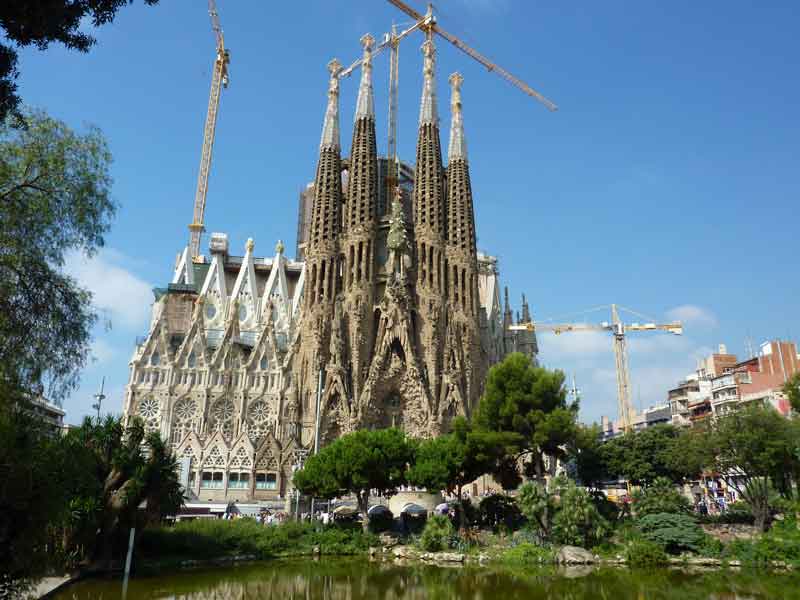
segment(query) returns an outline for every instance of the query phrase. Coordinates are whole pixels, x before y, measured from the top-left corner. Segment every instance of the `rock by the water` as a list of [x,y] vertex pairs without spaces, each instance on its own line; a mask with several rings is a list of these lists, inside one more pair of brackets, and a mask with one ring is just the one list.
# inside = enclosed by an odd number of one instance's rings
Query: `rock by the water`
[[574,546],[562,546],[559,550],[556,556],[556,562],[560,564],[574,565],[589,564],[595,563],[595,557],[591,552],[583,548]]

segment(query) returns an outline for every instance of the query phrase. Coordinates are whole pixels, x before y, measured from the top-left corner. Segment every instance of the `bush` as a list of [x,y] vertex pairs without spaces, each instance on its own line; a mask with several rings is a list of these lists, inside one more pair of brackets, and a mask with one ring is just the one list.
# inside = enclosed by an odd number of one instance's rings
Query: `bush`
[[746,566],[768,566],[770,562],[781,561],[789,563],[795,566],[800,566],[800,531],[794,518],[789,518],[784,521],[776,522],[770,530],[759,537],[751,540],[735,540],[726,546],[722,554],[723,558],[739,560]]
[[637,527],[642,533],[645,539],[657,543],[669,553],[676,554],[683,550],[699,551],[705,539],[705,533],[690,516],[684,514],[664,513],[656,513],[644,517],[638,520]]
[[716,524],[753,524],[755,520],[752,511],[747,503],[743,501],[738,501],[728,505],[727,510],[721,514],[713,515],[704,515],[698,518],[701,523]]
[[504,552],[501,558],[502,562],[512,565],[519,566],[524,566],[538,564],[546,564],[553,563],[555,558],[554,551],[550,548],[525,542],[517,545]]
[[626,563],[631,567],[648,567],[662,565],[668,563],[668,558],[662,546],[654,542],[646,540],[638,540],[629,543],[626,547],[625,552]]
[[560,490],[560,496],[555,515],[553,519],[552,534],[553,539],[556,543],[586,547],[590,547],[600,542],[612,532],[609,524],[600,514],[589,492],[584,488],[576,486],[574,482],[568,481]]
[[633,492],[633,508],[636,518],[659,513],[677,513],[690,514],[692,504],[667,478],[659,477],[648,487]]
[[139,550],[144,557],[151,559],[177,558],[208,559],[236,555],[252,555],[261,559],[292,554],[309,554],[314,546],[318,546],[323,554],[338,554],[347,555],[365,553],[371,545],[378,545],[376,536],[364,533],[359,525],[349,526],[332,525],[319,529],[312,523],[287,522],[274,526],[261,525],[251,519],[228,521],[214,519],[182,522],[170,527],[149,528],[144,530],[139,541]]
[[502,526],[511,530],[519,528],[522,525],[523,517],[519,507],[514,499],[508,496],[499,494],[486,497],[482,500],[478,507],[478,521],[482,526],[496,530]]
[[433,515],[428,520],[420,537],[419,544],[422,549],[429,552],[437,552],[449,548],[450,541],[455,532],[454,528],[448,517],[443,515]]

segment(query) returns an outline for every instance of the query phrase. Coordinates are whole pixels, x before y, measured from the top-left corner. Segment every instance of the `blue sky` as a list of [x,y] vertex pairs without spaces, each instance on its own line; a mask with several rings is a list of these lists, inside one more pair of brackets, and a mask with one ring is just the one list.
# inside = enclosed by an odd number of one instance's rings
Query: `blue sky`
[[[463,98],[480,248],[499,257],[502,277],[516,300],[525,291],[537,319],[562,316],[594,322],[608,319],[607,313],[580,314],[584,309],[616,302],[657,318],[684,317],[687,335],[643,334],[630,342],[634,401],[646,406],[662,401],[669,386],[694,368],[696,358],[724,341],[730,350],[744,355],[745,341],[798,336],[797,201],[800,194],[800,121],[797,116],[800,8],[796,2],[627,1],[552,3],[509,0],[440,0],[439,23],[556,102],[561,110],[553,114],[440,39],[438,85],[444,140],[450,127],[446,76],[458,69],[464,76]],[[114,23],[94,32],[99,44],[85,56],[54,46],[46,52],[22,51],[20,87],[24,100],[79,128],[89,121],[104,130],[114,155],[114,197],[121,207],[104,251],[90,262],[74,256],[69,269],[95,292],[95,302],[112,328],[97,328],[91,365],[84,373],[82,387],[65,402],[68,422],[90,412],[91,395],[106,375],[109,410],[119,411],[135,337],[146,333],[152,287],[169,281],[175,255],[185,246],[192,207],[214,49],[204,0],[165,0],[156,8],[138,4],[122,10]],[[231,86],[223,92],[206,213],[207,230],[228,232],[234,250],[253,236],[257,255],[271,254],[278,238],[294,249],[297,193],[313,177],[327,85],[326,63],[334,56],[346,63],[360,55],[359,37],[368,31],[377,36],[408,19],[386,2],[270,2],[217,0],[231,56]],[[582,419],[590,421],[616,410],[612,341],[604,334],[540,335],[541,362],[575,375],[583,394]],[[421,80],[420,33],[400,48],[400,157],[413,161]],[[388,64],[385,56],[376,59],[375,77],[379,146],[385,148]],[[342,142],[348,149],[358,76],[342,84]]]

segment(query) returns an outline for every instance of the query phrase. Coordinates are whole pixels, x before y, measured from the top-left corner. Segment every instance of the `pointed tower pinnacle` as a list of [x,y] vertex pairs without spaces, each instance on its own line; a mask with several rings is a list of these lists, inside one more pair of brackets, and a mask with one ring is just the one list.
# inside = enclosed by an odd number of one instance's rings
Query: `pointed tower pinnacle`
[[360,40],[363,47],[363,55],[361,67],[361,78],[356,105],[355,120],[366,117],[369,118],[374,118],[374,106],[372,82],[372,51],[375,40],[368,32]]
[[461,96],[461,86],[463,82],[463,77],[460,73],[456,72],[449,77],[449,81],[451,85],[451,122],[450,137],[448,153],[448,161],[452,161],[455,159],[467,160],[467,147],[464,132]]
[[328,96],[328,100],[321,139],[320,146],[320,150],[331,148],[340,149],[339,118],[339,81],[338,74],[342,67],[338,60],[335,58],[328,63],[328,69],[330,73]]
[[422,48],[424,59],[424,81],[421,102],[419,122],[420,126],[426,124],[438,125],[438,116],[434,74],[435,60],[435,47],[432,41],[429,39],[423,43]]

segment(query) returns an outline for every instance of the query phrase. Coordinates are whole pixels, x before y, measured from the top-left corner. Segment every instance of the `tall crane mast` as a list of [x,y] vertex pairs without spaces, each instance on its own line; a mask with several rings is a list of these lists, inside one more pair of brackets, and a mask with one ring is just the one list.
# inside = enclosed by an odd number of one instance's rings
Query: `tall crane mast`
[[216,42],[216,56],[213,69],[210,94],[205,124],[203,141],[193,213],[193,219],[189,227],[190,234],[189,249],[189,259],[193,259],[200,255],[200,238],[204,228],[204,215],[208,185],[208,181],[215,135],[217,116],[222,88],[227,88],[229,80],[228,75],[229,53],[224,44],[224,37],[217,11],[215,0],[208,0],[209,13]]
[[616,367],[617,381],[618,416],[619,426],[625,432],[631,427],[635,413],[631,399],[631,389],[626,340],[628,332],[655,331],[664,331],[677,335],[682,335],[683,329],[681,322],[675,322],[662,324],[652,323],[635,323],[625,324],[621,321],[616,304],[611,304],[611,322],[603,322],[599,324],[565,323],[541,323],[529,322],[510,326],[508,330],[521,331],[551,331],[556,334],[579,331],[608,331],[612,333]]
[[438,24],[433,14],[432,5],[428,4],[427,13],[424,15],[416,11],[401,0],[387,0],[393,5],[408,15],[417,22],[423,22],[422,28],[429,38],[435,33],[481,64],[489,70],[496,73],[527,94],[542,103],[551,111],[556,111],[557,107],[554,103],[519,79],[472,48],[455,36],[442,29]]
[[[425,14],[420,13],[400,0],[389,0],[390,3],[414,19],[414,25],[398,34],[394,25],[390,33],[385,34],[382,43],[373,50],[373,57],[387,48],[391,50],[390,65],[389,92],[388,143],[387,155],[388,171],[386,179],[387,187],[387,198],[392,196],[391,192],[397,184],[398,160],[397,152],[399,67],[399,43],[412,32],[418,29],[423,31],[429,40],[436,33],[491,71],[495,72],[530,96],[542,103],[551,111],[557,111],[557,106],[551,101],[519,79],[472,48],[455,36],[442,29],[437,23],[433,13],[433,7],[430,3]],[[355,69],[361,65],[363,59],[359,58],[348,67],[339,72],[339,78],[349,77]]]

